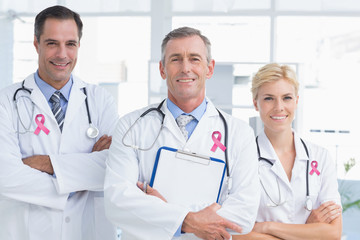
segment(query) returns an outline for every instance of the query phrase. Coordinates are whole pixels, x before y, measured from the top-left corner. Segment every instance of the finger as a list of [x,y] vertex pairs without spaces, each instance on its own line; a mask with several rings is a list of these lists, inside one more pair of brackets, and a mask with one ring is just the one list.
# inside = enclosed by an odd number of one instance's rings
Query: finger
[[230,232],[229,234],[225,229],[222,229],[219,233],[219,237],[215,239],[225,239],[227,240],[231,238]]
[[[230,239],[231,235],[229,233],[228,236],[223,236],[223,233],[221,232],[217,232],[215,235],[215,239],[223,240],[224,239],[228,239],[226,240]],[[226,230],[225,232],[227,233]]]
[[[223,226],[225,228],[227,228],[239,233],[243,232],[242,231],[242,228],[238,225],[234,223],[227,220],[225,220]],[[228,234],[230,233],[225,232]]]
[[103,147],[102,145],[101,150],[108,149],[109,149],[110,146],[112,142],[112,138],[110,136],[105,143],[104,141]]
[[335,209],[331,211],[327,214],[327,219],[330,223],[332,221],[341,215],[342,210],[338,208]]
[[104,140],[105,139],[107,138],[107,135],[104,135],[98,139],[94,145],[92,151],[99,151],[97,150],[101,147],[100,146]]
[[208,207],[213,210],[215,212],[221,208],[221,206],[219,204],[215,203],[212,204]]
[[110,136],[104,136],[106,135],[103,136],[94,144],[93,151],[103,151],[101,150],[108,149],[110,146],[112,141],[112,137]]
[[326,202],[321,205],[320,205],[319,209],[320,211],[324,211],[325,209],[330,208],[336,205],[335,202],[331,201],[327,201],[329,202]]
[[143,185],[143,183],[139,181],[135,184],[137,184],[138,188],[142,189]]

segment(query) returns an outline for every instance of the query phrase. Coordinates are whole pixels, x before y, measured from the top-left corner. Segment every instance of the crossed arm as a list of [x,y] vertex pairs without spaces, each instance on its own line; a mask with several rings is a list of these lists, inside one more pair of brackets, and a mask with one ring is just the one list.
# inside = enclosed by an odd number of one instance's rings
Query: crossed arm
[[[53,176],[54,172],[53,168],[49,155],[35,155],[22,159],[24,164],[29,166],[30,167],[38,170],[42,172],[45,172]],[[109,148],[111,144],[112,138],[111,136],[103,135],[94,145],[92,149],[92,152],[105,150],[105,149],[109,149]]]
[[252,239],[270,239],[268,240],[277,239],[298,240],[309,239],[341,239],[342,226],[341,207],[333,202],[328,201],[322,204],[319,208],[312,211],[305,224],[290,224],[275,222],[260,222],[255,224],[252,232],[246,235],[238,236],[233,236],[233,240]]
[[[226,228],[230,229],[241,234],[242,228],[236,224],[231,222],[220,216],[215,212],[221,208],[220,204],[214,203],[213,204],[197,212],[189,212],[186,216],[183,222],[181,230],[187,233],[192,233],[202,239],[217,240],[230,239],[231,235],[227,232]],[[167,202],[165,198],[156,190],[147,185],[146,190],[146,194],[154,196],[159,198],[166,202]],[[144,189],[144,184],[138,181],[137,185],[140,189]]]

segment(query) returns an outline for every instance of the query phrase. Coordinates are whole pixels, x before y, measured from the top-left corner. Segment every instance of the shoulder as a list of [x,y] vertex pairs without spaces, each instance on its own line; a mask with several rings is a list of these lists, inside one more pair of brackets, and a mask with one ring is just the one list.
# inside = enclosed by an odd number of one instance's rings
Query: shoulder
[[309,152],[309,155],[310,161],[317,161],[318,163],[324,166],[324,165],[320,163],[326,163],[325,165],[332,164],[335,164],[333,160],[329,150],[328,149],[324,147],[307,140],[303,139],[302,139],[305,145]]
[[227,122],[227,123],[229,126],[229,131],[231,131],[231,133],[238,132],[246,133],[248,134],[252,134],[252,136],[254,132],[253,130],[248,123],[243,120],[233,116],[221,110],[219,110],[224,117]]
[[78,77],[77,76],[73,76],[74,85],[73,86],[81,88],[86,88],[86,92],[90,95],[97,95],[98,97],[98,94],[110,96],[111,94],[103,87],[102,86],[90,83],[88,83],[84,81]]
[[[121,121],[128,122],[133,122],[137,119],[143,114],[151,108],[155,108],[160,104],[152,104],[145,107],[141,108],[140,108],[124,115],[124,116],[120,118]],[[156,115],[160,115],[154,112],[156,111],[151,111],[145,116],[153,116],[154,114]]]
[[19,83],[14,83],[1,89],[0,92],[0,101],[2,104],[6,102],[12,102],[14,100],[15,92],[22,87],[22,82],[17,82]]

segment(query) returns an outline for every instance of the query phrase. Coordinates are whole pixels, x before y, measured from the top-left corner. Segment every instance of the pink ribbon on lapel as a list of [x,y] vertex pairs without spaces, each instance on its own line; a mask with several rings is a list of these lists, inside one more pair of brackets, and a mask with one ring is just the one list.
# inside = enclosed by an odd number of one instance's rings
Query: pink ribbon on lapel
[[[35,121],[37,125],[38,126],[34,132],[35,135],[38,135],[42,129],[44,133],[48,135],[50,131],[44,126],[45,118],[43,114],[38,114],[37,116],[36,114]],[[38,118],[41,117],[41,119],[39,122]]]
[[313,161],[312,160],[311,165],[312,171],[311,169],[310,175],[313,175],[314,171],[319,177],[320,173],[317,169],[318,164],[317,161]]
[[[218,131],[214,131],[212,134],[212,139],[214,143],[214,144],[211,149],[214,153],[218,146],[222,151],[224,151],[226,150],[226,147],[220,142],[222,134]],[[215,134],[217,134],[218,135],[216,139]]]

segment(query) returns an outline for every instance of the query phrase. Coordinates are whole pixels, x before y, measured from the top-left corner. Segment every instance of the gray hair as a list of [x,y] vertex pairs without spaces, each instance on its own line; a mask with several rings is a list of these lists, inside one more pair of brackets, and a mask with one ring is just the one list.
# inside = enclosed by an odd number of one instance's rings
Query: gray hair
[[165,37],[162,42],[161,49],[162,56],[161,58],[162,64],[166,65],[165,64],[165,49],[167,44],[170,40],[193,36],[199,36],[203,41],[206,47],[207,53],[207,62],[210,63],[211,59],[211,44],[209,40],[206,36],[202,35],[200,31],[196,29],[188,27],[181,27],[176,29],[175,29],[168,33]]

